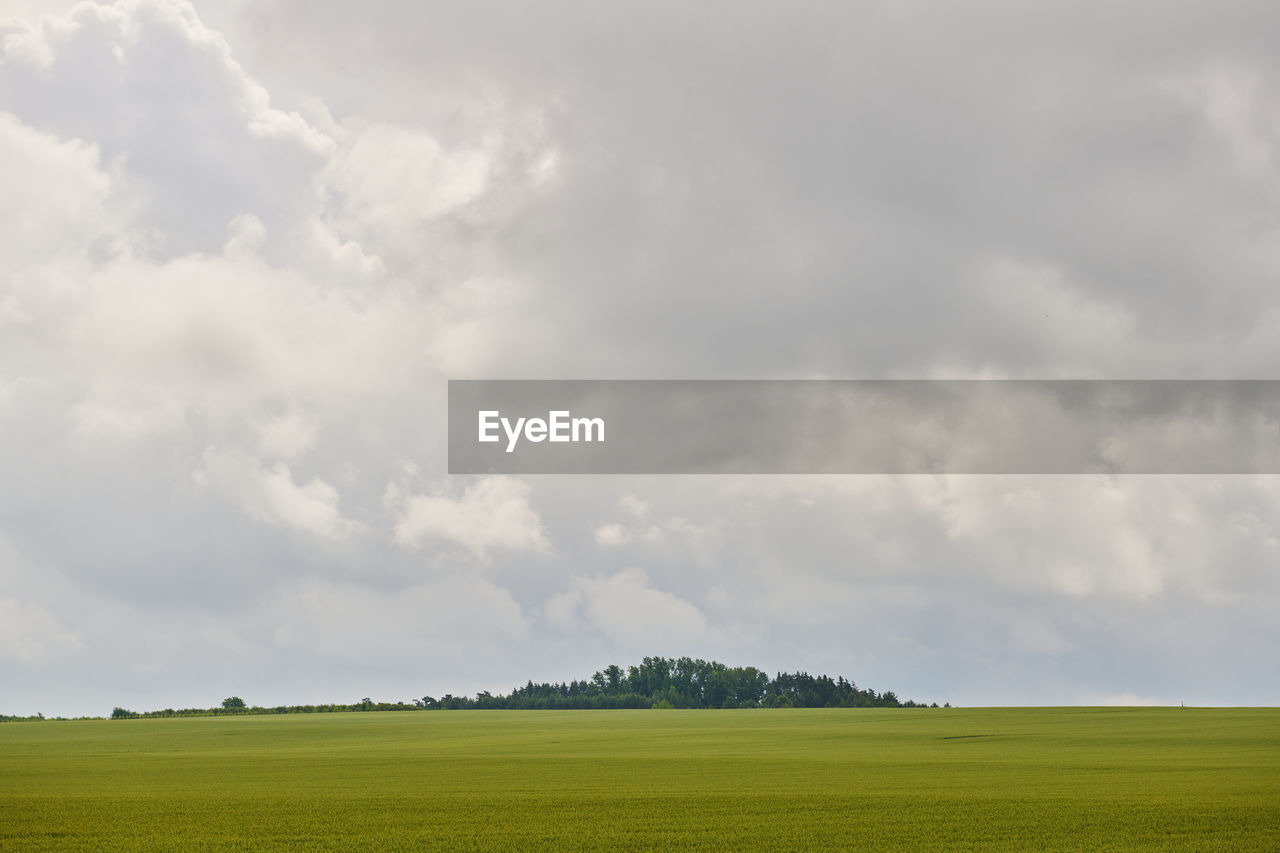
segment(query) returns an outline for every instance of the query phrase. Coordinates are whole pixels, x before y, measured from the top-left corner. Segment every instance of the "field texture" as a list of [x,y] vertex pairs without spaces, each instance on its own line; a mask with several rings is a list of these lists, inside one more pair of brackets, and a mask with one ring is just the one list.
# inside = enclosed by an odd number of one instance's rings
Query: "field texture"
[[121,850],[674,849],[849,849],[1280,850],[1280,709],[1055,709],[795,710],[722,711],[413,712],[0,724],[0,850]]

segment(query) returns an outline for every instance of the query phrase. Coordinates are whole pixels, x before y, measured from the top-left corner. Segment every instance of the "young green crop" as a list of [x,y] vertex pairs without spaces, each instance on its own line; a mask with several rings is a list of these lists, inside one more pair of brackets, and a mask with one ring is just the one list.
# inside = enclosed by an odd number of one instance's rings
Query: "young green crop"
[[597,849],[882,849],[1239,850],[1280,848],[1280,710],[1272,709],[1080,709],[749,710],[739,711],[427,712],[14,723],[0,724],[0,850],[188,850]]

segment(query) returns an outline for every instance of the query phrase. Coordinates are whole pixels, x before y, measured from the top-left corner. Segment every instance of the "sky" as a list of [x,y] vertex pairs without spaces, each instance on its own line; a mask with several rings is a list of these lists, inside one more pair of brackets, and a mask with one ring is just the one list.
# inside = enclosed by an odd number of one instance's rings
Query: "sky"
[[905,698],[965,705],[1280,704],[1280,478],[1273,476],[447,476],[446,379],[1273,378],[1280,376],[1280,8],[1268,3],[536,3],[119,0],[114,3],[0,0],[0,713],[62,715],[215,705],[231,694],[262,705],[504,692],[528,679],[564,681],[656,654],[838,676]]

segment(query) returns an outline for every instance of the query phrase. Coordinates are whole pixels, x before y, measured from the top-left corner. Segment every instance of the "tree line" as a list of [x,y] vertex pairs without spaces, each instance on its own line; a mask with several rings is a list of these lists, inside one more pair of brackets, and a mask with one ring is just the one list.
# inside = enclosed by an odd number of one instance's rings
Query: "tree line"
[[754,667],[731,667],[716,661],[688,658],[645,657],[640,664],[626,667],[611,665],[580,681],[535,683],[531,680],[505,695],[482,691],[473,696],[424,696],[411,702],[383,702],[366,698],[355,704],[284,705],[270,707],[250,706],[238,697],[228,697],[219,707],[178,709],[138,712],[118,707],[112,711],[111,718],[171,717],[416,710],[535,710],[681,708],[780,708],[795,707],[896,708],[939,707],[898,698],[892,690],[881,693],[861,687],[843,677],[780,672],[773,677]]
[[900,699],[891,690],[881,693],[861,688],[843,677],[780,672],[773,678],[755,667],[730,667],[720,662],[689,658],[645,657],[639,665],[624,667],[610,665],[587,679],[556,683],[535,683],[531,681],[505,695],[480,692],[474,697],[446,695],[439,699],[427,695],[413,702],[422,709],[498,709],[523,710],[645,708],[874,707],[928,707],[923,703]]
[[303,705],[249,706],[237,697],[228,697],[219,707],[203,708],[166,709],[140,712],[118,707],[112,709],[111,719],[157,718],[176,717],[257,715],[325,713],[369,711],[386,711],[421,710],[421,705],[411,702],[387,702],[364,698],[358,703],[347,704],[339,703],[328,703]]

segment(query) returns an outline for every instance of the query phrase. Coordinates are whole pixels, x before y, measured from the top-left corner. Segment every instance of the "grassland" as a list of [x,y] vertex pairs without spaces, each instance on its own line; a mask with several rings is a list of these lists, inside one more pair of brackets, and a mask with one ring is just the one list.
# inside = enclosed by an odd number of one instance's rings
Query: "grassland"
[[393,712],[286,716],[9,723],[0,725],[0,850],[300,850],[495,849],[847,849],[1280,850],[1280,709],[996,709],[879,710]]

